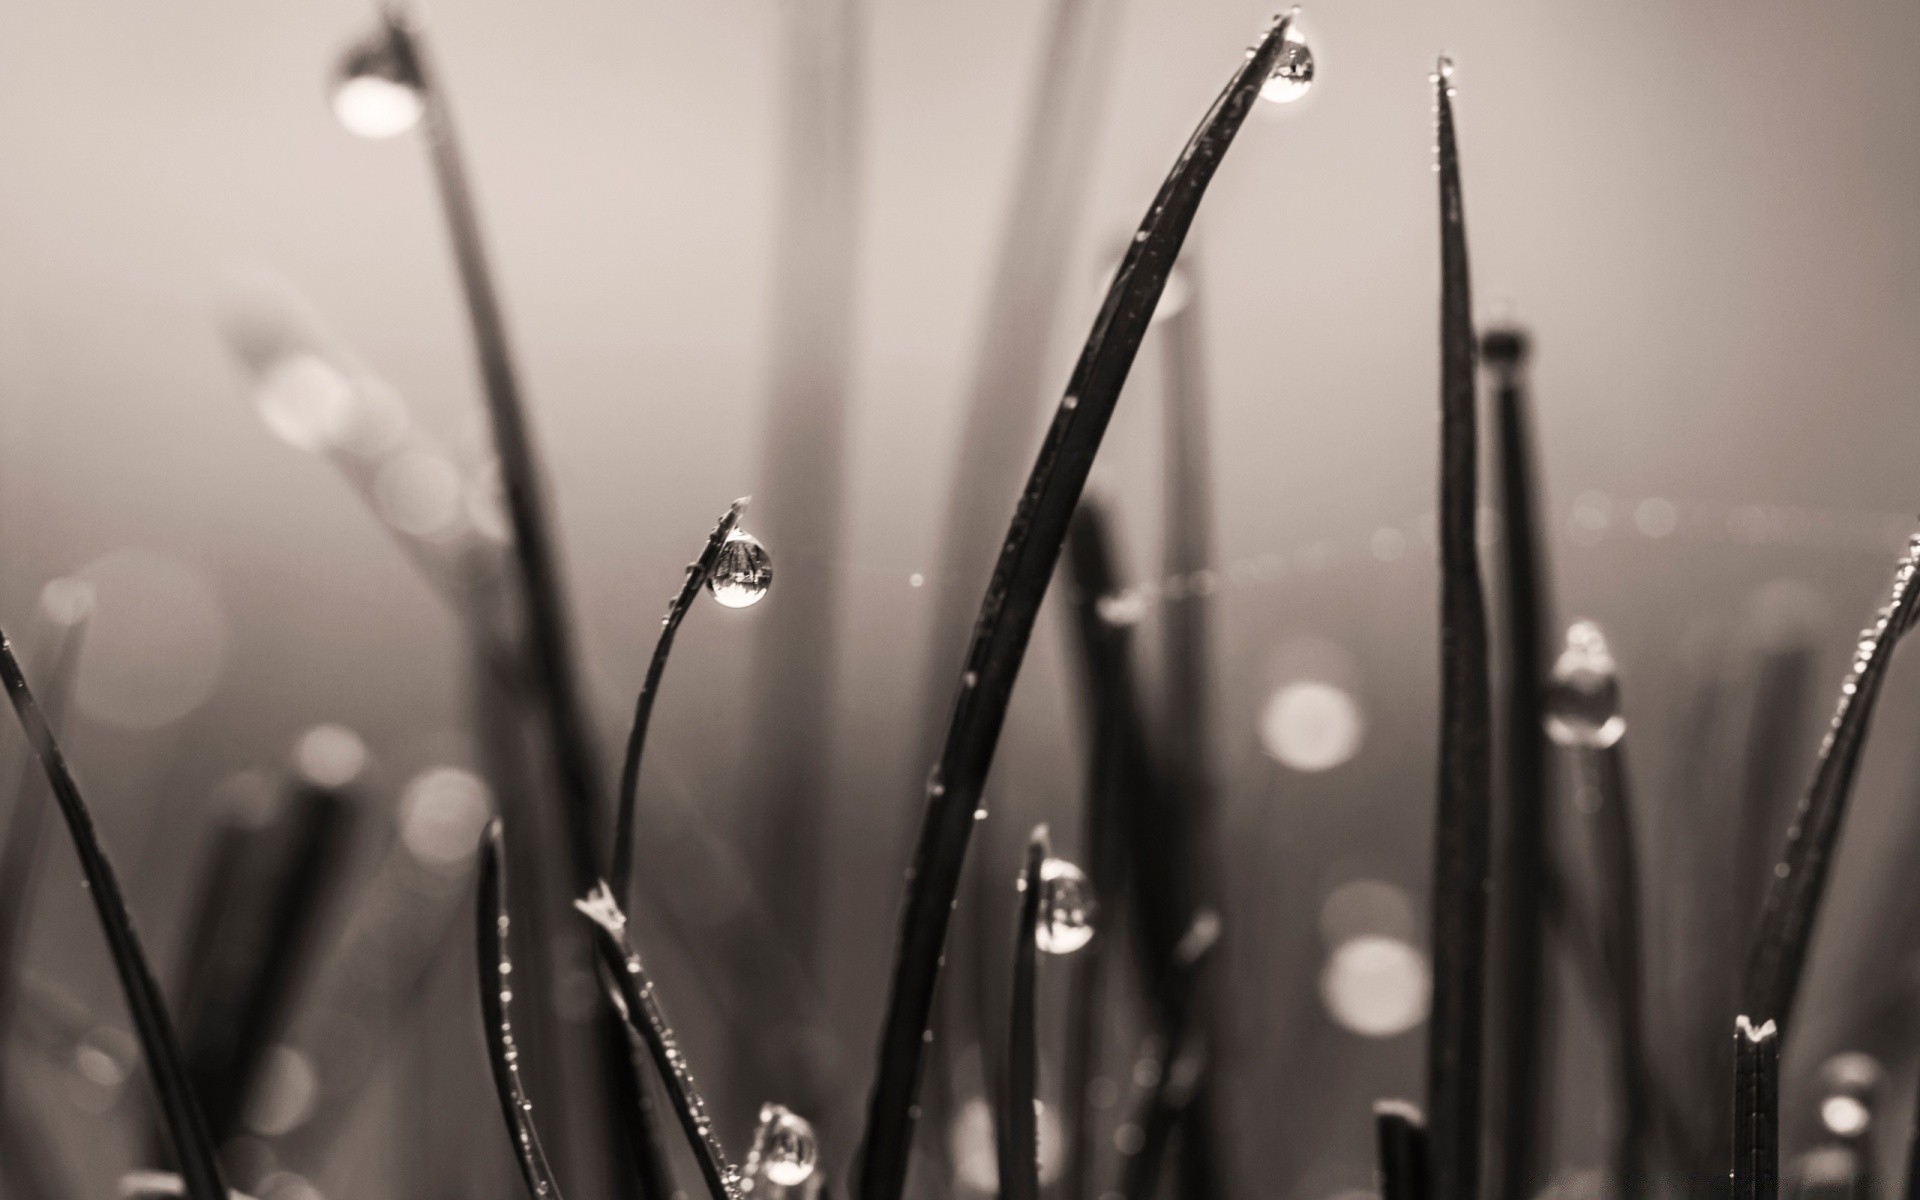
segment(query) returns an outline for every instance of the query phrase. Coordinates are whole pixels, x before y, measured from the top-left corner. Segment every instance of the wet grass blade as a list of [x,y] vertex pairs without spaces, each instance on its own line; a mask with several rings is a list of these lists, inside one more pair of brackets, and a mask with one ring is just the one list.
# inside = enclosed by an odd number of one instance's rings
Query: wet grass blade
[[913,862],[857,1178],[861,1200],[897,1200],[904,1189],[914,1122],[913,1111],[946,932],[977,810],[1024,651],[1096,452],[1178,252],[1209,182],[1279,57],[1288,22],[1284,17],[1267,32],[1225,89],[1180,157],[1146,216],[1112,284],[1024,490],[982,604],[943,751],[928,781],[928,803]]
[[1157,1193],[1168,1148],[1206,1074],[1211,1048],[1198,1011],[1204,968],[1220,938],[1220,919],[1212,910],[1203,910],[1194,920],[1162,973],[1163,985],[1155,1009],[1160,1015],[1148,1050],[1142,1052],[1141,1060],[1158,1059],[1154,1081],[1130,1122],[1142,1132],[1139,1149],[1126,1158],[1119,1192],[1127,1200],[1150,1200]]
[[646,974],[638,954],[627,944],[625,913],[604,883],[575,904],[592,922],[609,999],[633,1036],[645,1045],[654,1062],[714,1200],[740,1200],[739,1176],[728,1160],[677,1040],[656,998],[654,984]]
[[511,987],[508,936],[510,916],[504,872],[505,855],[501,821],[491,821],[480,846],[475,912],[479,996],[493,1079],[502,1113],[528,1192],[538,1200],[560,1200],[560,1193],[539,1138],[532,1113],[532,1105],[520,1078],[519,1055],[510,1019]]
[[1743,1002],[1747,1018],[1776,1023],[1784,1037],[1815,925],[1819,905],[1876,702],[1896,646],[1915,620],[1912,586],[1920,558],[1920,535],[1916,535],[1899,561],[1888,602],[1858,640],[1837,709],[1822,746],[1815,775],[1788,831],[1785,851],[1771,881],[1743,981]]
[[30,747],[41,763],[71,835],[89,891],[93,899],[150,1070],[158,1102],[165,1117],[189,1200],[227,1200],[217,1154],[193,1090],[173,1027],[124,904],[113,869],[95,833],[90,814],[48,724],[32,694],[9,640],[0,632],[0,674]]
[[1639,911],[1639,879],[1624,746],[1624,740],[1582,755],[1582,768],[1594,799],[1596,872],[1601,892],[1601,940],[1611,982],[1610,996],[1620,1103],[1613,1167],[1620,1195],[1640,1195],[1650,1187],[1647,1165],[1655,1086],[1647,1054],[1647,1029],[1644,1005],[1644,962]]
[[1451,64],[1442,59],[1435,74],[1441,232],[1441,452],[1439,522],[1441,582],[1441,688],[1440,755],[1432,905],[1434,978],[1428,1049],[1428,1105],[1433,1194],[1441,1200],[1469,1200],[1478,1193],[1487,896],[1491,829],[1491,713],[1487,624],[1476,543],[1477,467],[1474,334],[1458,159],[1452,109]]
[[618,889],[623,907],[631,906],[631,862],[639,773],[652,710],[678,628],[712,574],[727,539],[743,514],[749,498],[740,498],[721,517],[698,558],[687,567],[684,583],[670,604],[638,697],[624,756],[612,850],[611,885]]
[[1040,1200],[1039,1138],[1035,1108],[1037,1091],[1037,1031],[1036,1024],[1037,942],[1043,907],[1042,867],[1049,853],[1047,826],[1036,827],[1030,839],[1020,883],[1021,898],[1016,924],[1006,1065],[1004,1071],[1004,1093],[998,1124],[998,1153],[1002,1200]]
[[1732,1182],[1732,1200],[1774,1200],[1778,1192],[1778,1081],[1780,1038],[1777,1024],[1769,1019],[1756,1028],[1745,1015],[1736,1019],[1735,1037],[1734,1124]]
[[1426,1200],[1431,1195],[1428,1176],[1429,1156],[1426,1125],[1418,1108],[1404,1101],[1390,1100],[1377,1102],[1374,1107],[1381,1200]]
[[1544,720],[1545,656],[1551,615],[1550,572],[1541,525],[1535,443],[1526,373],[1531,340],[1521,328],[1489,330],[1481,340],[1482,356],[1493,372],[1503,561],[1505,659],[1507,668],[1505,771],[1505,836],[1496,891],[1500,917],[1500,953],[1494,968],[1502,1035],[1496,1050],[1490,1154],[1496,1195],[1507,1200],[1528,1200],[1544,1182],[1542,1167],[1544,1131],[1550,1128],[1550,1091],[1542,1086],[1551,1025],[1545,977],[1547,943],[1543,891],[1550,862],[1552,795]]

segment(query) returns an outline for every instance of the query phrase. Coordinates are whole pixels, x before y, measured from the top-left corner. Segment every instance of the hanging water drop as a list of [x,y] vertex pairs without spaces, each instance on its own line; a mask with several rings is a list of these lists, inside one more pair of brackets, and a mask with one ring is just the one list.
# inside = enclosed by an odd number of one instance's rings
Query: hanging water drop
[[759,1153],[759,1171],[769,1182],[784,1188],[798,1187],[814,1173],[818,1156],[817,1140],[811,1123],[780,1104],[767,1104],[762,1107],[760,1128],[754,1141]]
[[1080,868],[1065,859],[1050,857],[1043,862],[1040,873],[1041,889],[1039,920],[1035,932],[1037,947],[1044,952],[1060,955],[1070,954],[1084,947],[1094,936],[1093,920],[1095,901],[1089,881]]
[[1310,89],[1314,78],[1314,58],[1311,50],[1298,30],[1296,8],[1293,15],[1271,72],[1261,89],[1261,98],[1276,103],[1291,103],[1304,97]]
[[707,584],[717,602],[726,607],[739,609],[750,607],[763,599],[769,589],[773,574],[770,554],[760,542],[750,534],[736,528],[725,539]]
[[1626,725],[1621,706],[1617,667],[1600,627],[1590,620],[1575,621],[1567,631],[1565,648],[1554,666],[1546,700],[1545,726],[1550,737],[1560,745],[1602,749],[1616,744],[1625,733]]
[[369,138],[394,137],[412,128],[423,115],[425,103],[416,69],[396,30],[384,26],[346,52],[336,70],[331,89],[331,105],[338,121],[353,134]]

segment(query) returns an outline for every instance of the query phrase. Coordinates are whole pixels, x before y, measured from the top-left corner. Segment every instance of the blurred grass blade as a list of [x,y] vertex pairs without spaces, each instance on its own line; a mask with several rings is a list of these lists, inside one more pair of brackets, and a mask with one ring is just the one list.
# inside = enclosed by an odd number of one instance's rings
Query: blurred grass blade
[[1500,507],[1506,674],[1505,837],[1496,892],[1501,925],[1494,986],[1502,1035],[1495,1047],[1491,1144],[1494,1195],[1502,1200],[1529,1200],[1543,1183],[1544,1140],[1551,1123],[1551,1092],[1543,1084],[1552,1026],[1545,972],[1547,937],[1543,891],[1551,861],[1552,774],[1547,768],[1544,696],[1545,662],[1551,617],[1551,573],[1542,531],[1532,412],[1526,374],[1531,340],[1522,328],[1491,329],[1481,340],[1482,356],[1493,372]]
[[1281,53],[1288,21],[1276,21],[1229,83],[1181,155],[1120,265],[1018,505],[981,609],[943,752],[928,781],[928,805],[914,857],[856,1187],[863,1200],[897,1200],[904,1188],[914,1121],[912,1112],[946,931],[977,809],[1024,652],[1093,459],[1182,243],[1213,174]]
[[633,1036],[647,1046],[714,1200],[740,1200],[739,1174],[729,1163],[689,1067],[655,995],[655,989],[638,956],[626,942],[626,916],[606,884],[599,885],[586,897],[576,901],[576,908],[592,921],[609,999]]
[[1876,701],[1896,646],[1914,622],[1913,581],[1920,559],[1920,534],[1916,534],[1898,563],[1888,602],[1858,640],[1837,709],[1822,746],[1814,778],[1800,804],[1767,895],[1742,985],[1746,1017],[1777,1024],[1784,1039],[1815,924],[1819,906]]
[[227,1200],[218,1157],[195,1095],[167,1011],[122,899],[113,869],[94,831],[91,816],[70,773],[53,734],[33,696],[8,638],[0,631],[0,683],[4,683],[30,747],[41,762],[70,833],[149,1066],[157,1099],[166,1119],[189,1200]]
[[560,1200],[560,1192],[546,1158],[532,1114],[532,1106],[519,1074],[519,1054],[510,1019],[511,987],[508,933],[510,916],[504,872],[505,856],[501,823],[497,818],[490,823],[480,846],[480,862],[475,906],[479,995],[493,1079],[507,1129],[528,1191],[537,1200]]
[[638,697],[624,756],[612,850],[611,885],[617,889],[623,908],[631,905],[631,862],[639,773],[652,709],[678,628],[711,576],[730,533],[735,529],[749,500],[741,497],[722,515],[697,560],[688,566],[682,586],[670,603]]
[[1374,1112],[1379,1160],[1378,1167],[1381,1200],[1428,1200],[1430,1194],[1427,1132],[1423,1116],[1416,1107],[1403,1101],[1389,1100],[1375,1103]]
[[1432,1194],[1440,1200],[1472,1200],[1478,1189],[1487,892],[1490,862],[1491,780],[1491,713],[1487,624],[1476,543],[1477,469],[1474,336],[1459,169],[1452,110],[1451,63],[1442,58],[1433,77],[1436,98],[1441,247],[1441,455],[1439,521],[1441,568],[1441,686],[1440,757],[1432,904],[1434,978],[1428,1044],[1428,1112]]
[[1036,1026],[1037,944],[1044,906],[1042,868],[1049,854],[1047,826],[1035,827],[1029,842],[1020,883],[1021,898],[1016,923],[1007,1054],[998,1127],[998,1153],[1002,1200],[1040,1200],[1039,1138],[1035,1108],[1037,1091],[1037,1030]]
[[1207,1071],[1212,1048],[1198,1011],[1204,968],[1220,938],[1220,918],[1210,909],[1197,914],[1163,971],[1155,1030],[1140,1056],[1140,1062],[1154,1061],[1153,1082],[1130,1121],[1141,1133],[1140,1148],[1125,1159],[1119,1193],[1126,1200],[1150,1200],[1158,1193],[1166,1152]]
[[1732,1200],[1774,1200],[1778,1192],[1778,1080],[1780,1039],[1777,1024],[1770,1019],[1756,1028],[1745,1015],[1736,1019],[1735,1037],[1734,1126],[1732,1181]]

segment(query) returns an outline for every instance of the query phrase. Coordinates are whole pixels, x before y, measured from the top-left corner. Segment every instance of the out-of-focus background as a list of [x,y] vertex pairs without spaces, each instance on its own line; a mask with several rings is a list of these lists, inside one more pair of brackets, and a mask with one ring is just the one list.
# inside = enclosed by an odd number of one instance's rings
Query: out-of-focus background
[[[1739,754],[1687,775],[1702,683],[1726,684],[1712,737],[1737,743],[1755,653],[1810,645],[1806,699],[1776,769],[1785,795],[1803,781],[1855,633],[1879,598],[1917,500],[1920,153],[1920,12],[1900,6],[1325,3],[1303,13],[1318,80],[1299,103],[1258,106],[1214,184],[1189,246],[1210,404],[1219,895],[1228,926],[1227,1144],[1235,1177],[1256,1194],[1324,1197],[1371,1186],[1369,1101],[1418,1091],[1435,706],[1436,227],[1427,72],[1453,54],[1477,308],[1529,325],[1557,610],[1602,621],[1621,661],[1656,958],[1689,886]],[[596,733],[609,776],[664,604],[718,513],[746,493],[777,573],[765,603],[739,613],[702,602],[685,623],[654,722],[642,795],[640,883],[675,897],[635,926],[729,1140],[742,1146],[767,1084],[730,1015],[790,993],[826,1160],[840,1179],[859,1128],[919,790],[930,628],[949,591],[968,614],[985,580],[944,576],[940,528],[1049,20],[1047,3],[870,4],[855,13],[858,135],[844,450],[827,525],[795,530],[769,505],[779,300],[797,16],[785,4],[462,0],[434,5],[426,30],[458,120],[552,497]],[[448,611],[328,463],[271,435],[216,324],[236,277],[268,269],[298,290],[461,464],[482,463],[488,443],[463,307],[419,138],[357,139],[330,112],[326,85],[343,48],[373,24],[365,4],[116,6],[85,0],[0,13],[0,623],[26,645],[46,582],[78,575],[98,594],[67,741],[163,980],[179,963],[209,829],[243,770],[280,770],[303,730],[336,722],[365,739],[371,829],[434,767],[477,769],[465,651]],[[1191,129],[1270,12],[1239,0],[1104,0],[1110,60],[1043,378],[1019,444],[1028,458],[1122,245]],[[1848,996],[1900,958],[1882,903],[1912,847],[1916,674],[1892,678],[1846,840],[1787,1075],[1805,1079],[1855,1035]],[[806,752],[825,800],[811,819],[809,928],[796,935],[755,883],[762,825],[765,655],[787,573],[838,577],[826,629],[832,671]],[[1026,829],[1044,819],[1073,855],[1086,758],[1064,613],[1042,614],[974,845],[1006,911]],[[136,1088],[85,1047],[20,1068],[9,1104],[35,1109],[90,1195],[139,1162],[148,1117]],[[1096,470],[1132,580],[1159,573],[1164,344],[1150,337]],[[26,960],[98,1041],[126,1018],[65,841],[48,854]],[[490,1149],[459,1165],[504,1195],[506,1140],[483,1094],[477,1012],[463,966],[434,987],[446,1123]],[[327,1197],[415,1192],[392,1120],[430,1103],[397,1053],[341,1144],[368,1149],[295,1166]],[[1608,1116],[1592,1050],[1573,1048],[1560,1110],[1562,1165],[1597,1166]],[[1886,1042],[1888,1145],[1903,1144],[1912,1046]],[[1785,1113],[1794,1147],[1820,1140],[1810,1092],[1796,1090]],[[467,829],[454,814],[445,885],[463,898]],[[1166,593],[1151,590],[1141,628],[1149,676]],[[925,1128],[962,1159],[987,1130]]]

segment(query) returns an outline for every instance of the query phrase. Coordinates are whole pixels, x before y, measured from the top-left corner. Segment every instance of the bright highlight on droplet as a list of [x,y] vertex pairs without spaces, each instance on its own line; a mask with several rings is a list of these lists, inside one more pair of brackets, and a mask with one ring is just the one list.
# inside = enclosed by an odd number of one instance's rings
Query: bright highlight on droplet
[[313,1063],[306,1054],[285,1044],[275,1046],[269,1054],[246,1108],[245,1123],[253,1132],[267,1136],[282,1136],[300,1127],[313,1115],[318,1097],[318,1079]]
[[466,862],[476,852],[481,831],[493,815],[494,803],[490,788],[475,773],[448,765],[429,769],[416,776],[404,789],[400,803],[400,830],[402,843],[415,858],[433,867],[454,867]]
[[1320,978],[1323,1001],[1335,1021],[1350,1031],[1368,1037],[1391,1037],[1418,1026],[1427,1016],[1430,988],[1430,974],[1425,954],[1407,942],[1397,938],[1370,935],[1352,938],[1335,948]]
[[1568,628],[1565,648],[1554,666],[1546,700],[1545,726],[1550,737],[1559,745],[1592,748],[1606,748],[1618,742],[1627,729],[1622,711],[1616,664],[1600,627],[1590,620],[1579,620]]
[[368,760],[368,750],[361,738],[351,730],[336,724],[323,724],[305,732],[296,744],[294,758],[296,769],[304,780],[320,788],[339,788],[349,783],[361,773]]
[[1837,1095],[1826,1098],[1821,1104],[1820,1113],[1822,1122],[1830,1132],[1839,1137],[1848,1138],[1856,1137],[1865,1132],[1871,1121],[1871,1112],[1867,1105],[1853,1096]]
[[348,51],[335,71],[331,102],[336,117],[346,129],[362,137],[382,138],[395,136],[413,127],[424,113],[424,98],[408,63],[398,54],[393,32],[383,27]]
[[89,626],[85,651],[80,657],[74,695],[78,708],[91,718],[122,729],[149,730],[160,728],[193,712],[208,698],[223,668],[227,634],[225,614],[210,584],[196,571],[177,561],[143,549],[114,550],[74,573],[76,579],[93,588],[98,604]]
[[1276,103],[1291,103],[1304,97],[1310,89],[1314,79],[1314,57],[1298,29],[1296,9],[1292,15],[1295,23],[1289,26],[1274,66],[1260,93],[1262,99]]
[[1412,899],[1404,889],[1380,879],[1363,878],[1350,880],[1333,889],[1322,903],[1319,916],[1320,931],[1329,945],[1340,945],[1358,937],[1370,935],[1407,940],[1414,936],[1417,929],[1416,913]]
[[1365,719],[1359,704],[1348,691],[1324,681],[1305,679],[1288,682],[1274,692],[1263,710],[1260,726],[1261,743],[1268,755],[1286,766],[1302,772],[1326,771],[1345,763],[1356,754],[1364,738]]
[[[991,1106],[983,1099],[976,1097],[965,1102],[954,1120],[948,1139],[957,1180],[970,1191],[997,1195],[1000,1186],[995,1137],[995,1117]],[[1051,1105],[1036,1102],[1040,1179],[1043,1184],[1052,1184],[1059,1178],[1065,1161],[1065,1135],[1058,1115]]]
[[375,499],[382,517],[397,530],[417,537],[430,538],[449,534],[463,512],[463,486],[459,471],[452,462],[435,454],[414,450],[397,455],[382,467],[375,481]]
[[773,574],[771,556],[762,544],[749,533],[736,528],[726,537],[708,582],[708,587],[717,602],[726,607],[738,609],[750,607],[762,600],[769,590]]
[[1086,946],[1095,934],[1094,915],[1096,902],[1088,878],[1074,863],[1058,857],[1049,857],[1043,861],[1040,873],[1041,891],[1039,920],[1035,931],[1036,943],[1041,951],[1058,955],[1070,954]]
[[253,395],[256,410],[263,423],[277,438],[301,450],[320,451],[339,444],[352,433],[355,422],[356,398],[353,383],[333,365],[315,354],[295,353],[278,359],[262,373]]
[[39,612],[49,621],[62,627],[71,627],[91,617],[96,603],[96,593],[92,585],[81,579],[66,577],[59,577],[49,581],[43,588],[39,598]]
[[769,1182],[782,1187],[795,1187],[805,1182],[814,1172],[818,1157],[817,1138],[810,1123],[782,1105],[768,1104],[762,1106],[759,1125],[754,1142],[758,1170]]

